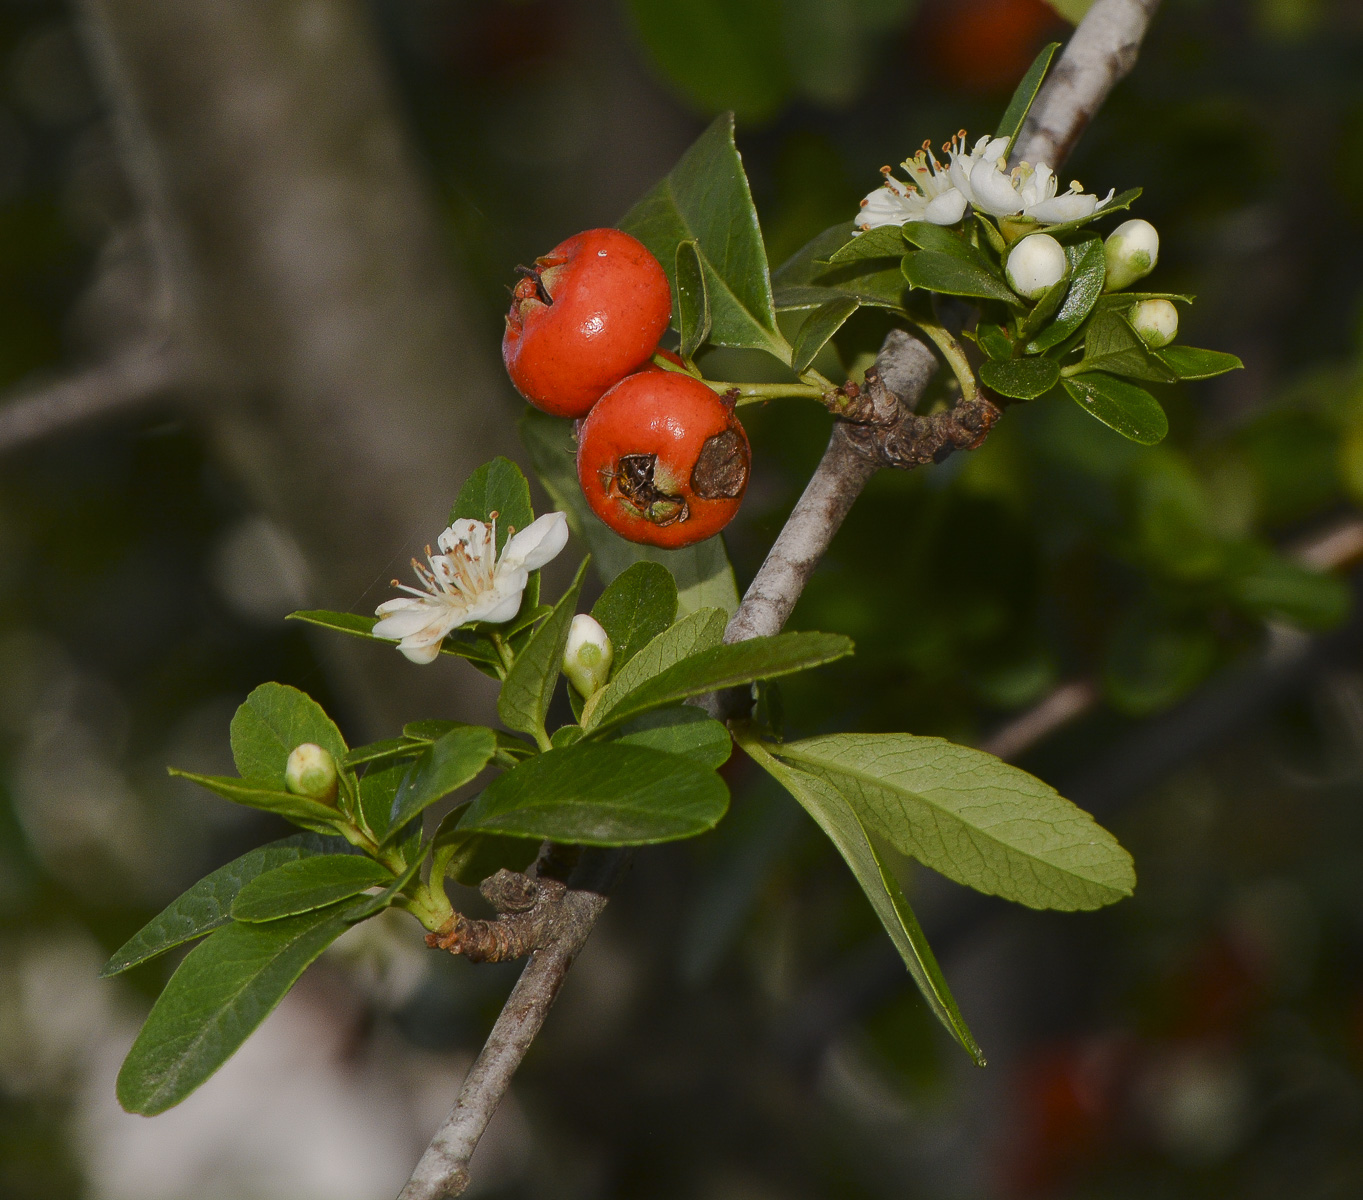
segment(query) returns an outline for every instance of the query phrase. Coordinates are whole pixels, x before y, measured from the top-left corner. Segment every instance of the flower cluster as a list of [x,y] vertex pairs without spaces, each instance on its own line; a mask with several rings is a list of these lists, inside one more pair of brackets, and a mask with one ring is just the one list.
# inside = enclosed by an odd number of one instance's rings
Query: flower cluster
[[924,221],[939,225],[953,225],[964,216],[967,206],[994,217],[1020,217],[1046,226],[1089,218],[1111,201],[1115,192],[1100,200],[1096,195],[1084,193],[1080,183],[1073,180],[1068,191],[1060,193],[1057,177],[1049,165],[1023,163],[1007,172],[1005,157],[1009,139],[982,137],[967,151],[967,133],[962,129],[943,149],[949,163],[942,165],[926,142],[917,155],[901,164],[911,179],[905,184],[893,176],[889,167],[881,168],[886,182],[862,200],[856,231],[863,232],[885,225],[902,225],[910,221]]

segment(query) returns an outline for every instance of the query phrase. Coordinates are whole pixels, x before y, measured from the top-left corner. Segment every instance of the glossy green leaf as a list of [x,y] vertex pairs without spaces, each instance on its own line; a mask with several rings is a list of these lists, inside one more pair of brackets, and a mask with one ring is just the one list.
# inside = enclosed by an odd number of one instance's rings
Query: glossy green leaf
[[1129,895],[1136,881],[1131,858],[1110,834],[1044,782],[983,752],[935,738],[898,734],[837,734],[768,746],[770,753],[829,784],[844,797],[870,831],[899,850],[959,883],[1033,907],[1073,911],[1099,908]]
[[1179,345],[1172,345],[1155,352],[1156,357],[1180,380],[1197,380],[1209,378],[1243,367],[1243,363],[1237,356],[1228,353]]
[[348,927],[333,907],[263,924],[232,923],[215,931],[185,958],[157,1000],[123,1064],[117,1080],[117,1097],[127,1111],[150,1116],[165,1111],[186,1098],[227,1060],[282,999],[310,963]]
[[990,322],[981,322],[976,330],[975,340],[988,358],[1003,361],[1011,358],[1014,344],[1006,331],[1001,327]]
[[397,645],[397,639],[375,638],[371,631],[377,622],[377,617],[327,610],[300,610],[288,614],[287,619],[298,620],[337,632],[381,642],[390,645]]
[[435,834],[430,878],[434,879],[451,878],[467,886],[475,886],[501,869],[524,871],[535,861],[539,851],[539,845],[527,839],[463,831],[456,828],[464,814],[462,809],[446,814]]
[[381,842],[389,831],[393,802],[399,787],[412,768],[413,762],[426,748],[426,744],[407,741],[409,756],[400,759],[394,758],[375,761],[367,765],[364,774],[358,779],[359,809],[365,827],[373,838]]
[[621,744],[637,745],[686,757],[705,767],[715,770],[727,761],[731,752],[731,737],[724,724],[707,716],[701,709],[691,706],[679,705],[646,713],[623,726],[616,741]]
[[245,884],[232,902],[231,915],[234,920],[258,922],[270,921],[325,907],[340,900],[347,899],[374,886],[386,886],[394,877],[392,871],[364,856],[338,854],[304,858],[283,864],[257,876]]
[[413,764],[394,795],[387,831],[382,840],[389,843],[401,828],[432,804],[475,778],[489,763],[498,748],[493,730],[478,726],[460,726],[434,741]]
[[[483,728],[462,723],[442,720],[423,720],[409,723],[403,729],[404,736],[425,743],[431,743],[456,729]],[[535,746],[524,739],[500,730],[494,730],[497,746],[497,755],[503,757],[526,757],[539,752]]]
[[1035,231],[1043,231],[1062,240],[1070,234],[1088,227],[1095,221],[1129,209],[1144,189],[1132,188],[1117,195],[1099,210],[1090,216],[1052,225],[1043,224],[1032,220],[1015,217],[1002,218],[1010,233],[1010,240],[1015,241]]
[[254,689],[236,712],[230,726],[230,739],[234,761],[242,780],[267,790],[284,791],[287,759],[294,748],[303,743],[315,743],[330,752],[340,762],[348,749],[335,725],[318,704],[298,689],[277,683],[265,683]]
[[907,222],[901,229],[902,236],[907,243],[920,249],[941,253],[986,272],[1001,283],[1005,282],[997,266],[980,250],[959,233],[950,228],[937,225],[930,222]]
[[852,640],[840,635],[809,632],[785,633],[718,646],[688,656],[629,692],[605,698],[586,725],[599,728],[615,725],[648,711],[712,691],[776,677],[822,665],[852,653]]
[[471,519],[487,523],[497,514],[497,552],[501,551],[511,531],[526,529],[534,519],[528,484],[518,466],[506,457],[497,457],[477,469],[463,485],[450,514],[450,523],[460,519]]
[[849,233],[848,239],[826,258],[826,263],[839,264],[871,259],[901,258],[905,252],[904,238],[900,226],[889,225],[858,233]]
[[1142,445],[1153,445],[1161,441],[1168,433],[1167,417],[1157,401],[1145,390],[1108,375],[1093,372],[1062,379],[1063,386],[1073,400],[1093,416],[1125,437]]
[[589,558],[583,560],[572,584],[555,605],[552,613],[537,630],[524,649],[518,655],[504,682],[498,701],[498,714],[503,723],[510,729],[536,736],[543,733],[546,713],[561,671],[564,651]]
[[575,466],[576,448],[570,423],[527,407],[519,428],[537,475],[556,508],[566,513],[572,531],[586,542],[591,551],[598,574],[607,584],[635,562],[650,561],[666,566],[676,582],[679,591],[678,608],[682,616],[710,606],[732,614],[740,603],[736,583],[721,537],[717,536],[683,549],[668,550],[631,543],[615,534],[592,513],[580,489]]
[[670,273],[675,271],[677,244],[694,240],[700,255],[711,315],[710,341],[717,345],[767,350],[784,360],[788,352],[776,326],[765,248],[743,165],[734,143],[732,114],[724,114],[694,143],[669,174],[624,217],[619,226],[643,242]]
[[576,844],[629,845],[668,841],[694,836],[713,827],[727,810],[728,791],[718,775],[679,756],[636,745],[583,742],[530,759],[495,780],[468,809],[457,827],[464,831],[490,832]]
[[840,296],[825,303],[811,313],[802,324],[794,342],[791,365],[795,372],[802,373],[808,369],[818,354],[832,337],[861,305],[855,296]]
[[893,875],[885,868],[857,812],[838,790],[819,777],[794,768],[772,756],[773,746],[766,746],[749,731],[739,730],[736,736],[747,753],[785,787],[823,830],[850,868],[931,1010],[978,1065],[984,1065],[984,1058],[963,1017],[918,922]]
[[1106,268],[1102,240],[1091,238],[1065,247],[1070,273],[1068,290],[1052,322],[1040,331],[1026,347],[1027,354],[1038,354],[1058,345],[1079,329],[1092,311],[1102,294]]
[[1069,286],[1068,273],[1044,292],[1018,328],[1018,340],[1026,344],[1047,322],[1056,311],[1067,293]]
[[678,591],[670,572],[659,564],[643,560],[627,568],[606,587],[590,613],[604,628],[611,641],[614,653],[612,673],[618,673],[644,645],[671,627],[677,617]]
[[1030,400],[1040,397],[1052,389],[1060,381],[1060,368],[1053,359],[1041,357],[995,361],[986,361],[979,367],[979,378],[988,387],[1000,395],[1021,400]]
[[958,257],[934,250],[922,250],[907,254],[901,262],[902,274],[911,286],[943,294],[995,300],[1014,306],[1021,306],[1018,297],[1002,282],[989,272]]
[[417,876],[424,862],[429,843],[423,844],[418,827],[414,837],[408,839],[407,852],[404,856],[408,862],[407,867],[395,878],[390,877],[391,881],[382,892],[362,896],[357,902],[342,909],[341,917],[349,925],[366,920],[389,907]]
[[411,740],[406,738],[395,738],[383,740],[349,750],[343,759],[343,765],[350,768],[366,764],[413,756],[420,752],[420,747],[413,744]]
[[703,266],[697,241],[685,240],[677,244],[673,278],[676,291],[675,299],[677,322],[680,335],[680,355],[689,360],[705,342],[709,334],[712,320]]
[[101,970],[101,977],[111,977],[231,922],[231,905],[238,892],[254,878],[279,866],[312,856],[354,853],[344,839],[304,833],[294,835],[248,852],[201,879],[177,898],[115,952]]
[[994,137],[1008,137],[1008,145],[1003,157],[1005,161],[1011,154],[1018,135],[1037,96],[1053,59],[1061,44],[1056,42],[1043,47],[1016,88],[1002,117]]
[[691,655],[720,645],[728,619],[722,611],[715,609],[703,609],[680,620],[650,640],[633,655],[628,662],[613,672],[613,677],[609,684],[595,695],[584,712],[583,728],[594,728],[601,714],[644,683]]
[[279,815],[307,829],[327,835],[334,833],[334,822],[344,819],[337,809],[310,798],[280,790],[265,788],[234,777],[218,776],[205,776],[168,767],[169,774],[198,784],[233,802]]
[[1163,363],[1140,337],[1124,314],[1106,310],[1095,314],[1085,330],[1083,358],[1079,365],[1083,372],[1097,371],[1153,382],[1174,382],[1177,378],[1173,370]]

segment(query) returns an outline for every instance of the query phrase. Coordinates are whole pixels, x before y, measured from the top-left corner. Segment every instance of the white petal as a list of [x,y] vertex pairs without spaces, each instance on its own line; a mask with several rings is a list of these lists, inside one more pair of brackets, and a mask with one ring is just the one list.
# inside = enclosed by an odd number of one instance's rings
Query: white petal
[[405,639],[425,634],[440,639],[453,628],[462,623],[462,612],[447,606],[419,605],[410,609],[387,616],[376,624],[372,631],[375,637]]
[[418,664],[428,664],[436,659],[440,652],[440,639],[427,644],[418,645],[400,644],[397,648],[408,660]]
[[906,221],[917,219],[922,207],[922,200],[915,191],[907,194],[885,185],[867,195],[855,220],[859,230],[872,229],[888,225],[903,225]]
[[958,189],[950,188],[932,199],[926,206],[923,217],[931,223],[939,225],[951,225],[960,220],[964,214],[967,202],[966,198]]
[[523,591],[523,587],[488,593],[479,603],[470,609],[468,621],[483,621],[496,624],[508,621],[515,617],[521,606]]
[[952,185],[969,201],[973,201],[973,194],[970,184],[970,172],[974,161],[968,156],[953,156],[948,172]]
[[1068,192],[1054,198],[1031,206],[1025,209],[1024,215],[1046,224],[1056,224],[1089,217],[1097,209],[1097,199],[1092,195]]
[[[977,142],[976,153],[982,162],[989,163],[999,162],[1007,148],[1009,139],[1005,137],[999,137],[987,141],[982,154],[980,152],[980,143]],[[987,140],[982,138],[981,142]]]
[[992,163],[976,163],[971,172],[970,183],[974,207],[994,216],[1006,216],[1018,213],[1022,207],[1021,201],[1008,176],[999,171]]
[[489,529],[485,523],[469,518],[462,518],[453,522],[438,538],[438,544],[441,551],[449,553],[461,544],[474,556],[480,553]]
[[499,579],[502,570],[523,567],[533,570],[542,567],[554,558],[566,545],[569,534],[565,516],[560,512],[546,514],[538,518],[527,528],[517,533],[508,540],[498,563],[498,573]]

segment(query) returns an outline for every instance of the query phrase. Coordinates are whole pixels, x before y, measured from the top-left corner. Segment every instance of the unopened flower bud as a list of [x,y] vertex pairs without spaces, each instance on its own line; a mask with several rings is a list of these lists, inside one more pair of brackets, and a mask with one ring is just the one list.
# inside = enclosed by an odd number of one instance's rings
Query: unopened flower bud
[[286,763],[285,780],[287,790],[292,793],[305,796],[328,804],[334,803],[337,791],[338,775],[335,761],[331,753],[324,748],[312,743],[302,743],[292,750]]
[[1015,292],[1029,301],[1039,300],[1048,290],[1065,277],[1068,267],[1065,251],[1059,242],[1049,234],[1037,233],[1023,238],[1009,254],[1006,271],[1008,282]]
[[1179,320],[1177,309],[1170,301],[1163,299],[1152,299],[1137,303],[1130,311],[1129,318],[1136,331],[1149,346],[1156,349],[1166,346],[1172,342],[1177,335]]
[[1106,274],[1105,291],[1122,290],[1150,273],[1158,261],[1159,234],[1152,224],[1142,219],[1132,219],[1120,224],[1105,241]]
[[588,614],[576,614],[571,624],[563,661],[563,670],[579,693],[585,698],[589,698],[604,686],[608,680],[613,660],[613,647],[604,627]]

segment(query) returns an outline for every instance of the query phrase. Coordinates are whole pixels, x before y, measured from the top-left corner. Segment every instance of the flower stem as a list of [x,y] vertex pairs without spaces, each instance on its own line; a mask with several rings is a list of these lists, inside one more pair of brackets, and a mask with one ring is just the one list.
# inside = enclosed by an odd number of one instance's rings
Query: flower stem
[[800,377],[807,382],[793,383],[743,383],[705,379],[696,372],[655,354],[652,360],[654,364],[666,371],[687,375],[698,380],[721,395],[738,392],[738,404],[753,403],[784,397],[801,397],[821,399],[824,395],[834,390],[834,385],[817,372],[809,371]]
[[909,320],[933,341],[951,368],[961,386],[963,398],[969,402],[978,398],[978,384],[963,347],[947,329],[939,324],[910,315]]
[[488,635],[496,650],[501,663],[501,679],[505,679],[514,665],[515,657],[511,648],[497,631],[488,630]]

